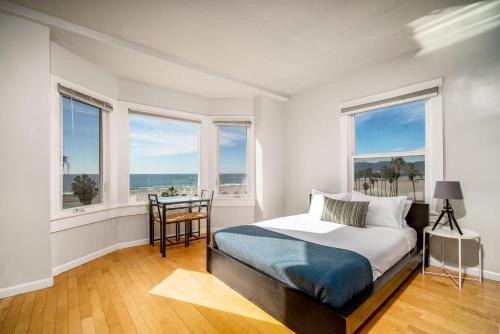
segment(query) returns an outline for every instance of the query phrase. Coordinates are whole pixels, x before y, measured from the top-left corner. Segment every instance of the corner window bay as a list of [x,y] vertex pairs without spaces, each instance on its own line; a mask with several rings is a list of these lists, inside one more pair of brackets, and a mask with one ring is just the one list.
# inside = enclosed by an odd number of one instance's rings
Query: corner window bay
[[425,100],[419,100],[413,102],[401,104],[369,111],[356,113],[354,117],[354,149],[353,162],[354,190],[375,196],[391,196],[406,195],[410,199],[417,201],[425,201],[425,172],[426,168],[425,143]]
[[199,188],[199,138],[200,124],[193,121],[183,120],[130,111],[129,120],[129,166],[130,170],[129,179],[130,184],[129,189],[130,201],[135,202],[142,202],[147,201],[147,193],[154,193],[164,197],[182,195],[197,195]]
[[100,108],[74,99],[66,96],[61,96],[63,129],[62,134],[62,155],[61,160],[63,173],[62,178],[62,209],[68,209],[102,203],[102,132],[102,112]]

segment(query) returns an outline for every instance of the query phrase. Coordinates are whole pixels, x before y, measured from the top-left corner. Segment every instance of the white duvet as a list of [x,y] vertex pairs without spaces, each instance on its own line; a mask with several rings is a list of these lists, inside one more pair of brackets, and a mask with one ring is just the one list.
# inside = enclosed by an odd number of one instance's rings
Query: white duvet
[[366,257],[371,263],[373,274],[373,279],[375,280],[396,263],[405,255],[414,248],[417,238],[415,230],[410,227],[396,228],[373,226],[368,226],[365,228],[360,228],[322,221],[317,217],[306,214],[288,216],[256,223],[257,226],[303,240],[310,242],[327,246],[345,249],[353,251]]

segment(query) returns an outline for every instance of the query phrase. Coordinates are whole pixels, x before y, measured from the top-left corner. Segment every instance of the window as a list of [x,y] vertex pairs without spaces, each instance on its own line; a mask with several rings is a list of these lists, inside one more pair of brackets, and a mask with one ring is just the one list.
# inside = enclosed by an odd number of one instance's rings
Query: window
[[216,124],[218,129],[218,164],[217,187],[218,195],[222,197],[240,197],[249,195],[248,170],[248,134],[249,124],[243,122],[240,124]]
[[129,118],[129,172],[129,193],[131,201],[146,201],[148,193],[154,192],[163,196],[188,195],[197,195],[199,188],[199,140],[200,124],[193,122],[158,116],[154,116],[142,113],[131,112]]
[[354,114],[354,141],[355,145],[353,158],[354,172],[354,190],[375,196],[392,196],[405,195],[416,201],[425,201],[425,100],[418,100],[408,103],[400,104],[383,108]]
[[62,169],[63,173],[62,178],[62,208],[67,209],[103,203],[102,187],[102,110],[97,107],[63,95],[61,96],[62,112]]

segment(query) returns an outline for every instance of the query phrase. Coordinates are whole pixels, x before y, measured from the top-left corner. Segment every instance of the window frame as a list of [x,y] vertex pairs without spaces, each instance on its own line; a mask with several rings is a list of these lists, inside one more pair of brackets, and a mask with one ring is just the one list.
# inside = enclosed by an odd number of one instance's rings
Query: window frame
[[130,120],[130,116],[133,114],[137,116],[156,118],[162,118],[174,122],[194,123],[198,124],[198,136],[197,140],[198,144],[198,180],[197,188],[199,193],[203,187],[202,184],[203,167],[202,158],[202,137],[204,121],[202,118],[192,117],[187,117],[184,115],[180,115],[176,112],[166,110],[162,112],[148,110],[148,108],[136,108],[130,107],[128,110],[128,151],[128,174],[127,189],[128,203],[133,205],[146,203],[148,201],[132,201],[130,194]]
[[406,100],[402,100],[391,105],[397,105],[418,100],[425,100],[425,148],[421,150],[406,151],[385,153],[355,154],[355,113],[370,111],[386,107],[385,105],[379,105],[369,109],[351,112],[341,116],[341,154],[342,158],[341,175],[341,185],[342,191],[354,191],[354,159],[403,157],[410,156],[424,156],[425,162],[425,202],[431,204],[431,211],[438,211],[439,204],[436,200],[432,198],[432,192],[435,181],[443,179],[443,131],[442,108],[442,79],[434,80],[371,96],[364,98],[341,103],[340,107],[358,105],[365,103],[368,101],[372,102],[381,101],[391,97],[395,97],[414,92],[430,87],[438,87],[438,95],[430,97],[425,97],[421,99]]
[[[57,88],[59,84],[82,93],[99,99],[108,103],[115,109],[116,103],[108,97],[91,90],[55,76],[51,76],[52,87],[51,92],[51,128],[55,130],[51,132],[51,162],[51,177],[50,186],[51,208],[51,220],[54,220],[96,212],[100,211],[109,207],[109,132],[109,111],[105,111],[100,107],[100,156],[101,202],[95,204],[85,205],[64,209],[62,205],[63,201],[63,182],[64,172],[62,164],[63,154],[63,149],[62,96]],[[88,104],[84,101],[75,98],[73,99]]]
[[[217,116],[212,119],[213,146],[214,166],[213,180],[214,198],[218,204],[231,206],[232,205],[237,205],[239,202],[251,204],[255,201],[255,186],[254,182],[255,178],[255,171],[254,134],[254,118],[249,116],[245,117],[239,116],[233,116],[217,117]],[[236,126],[242,126],[246,127],[246,161],[247,187],[247,193],[243,195],[225,194],[219,194],[220,172],[219,133],[219,125],[214,124],[218,122],[227,122],[226,126],[233,126],[232,123]],[[250,125],[238,125],[237,122],[250,122]]]

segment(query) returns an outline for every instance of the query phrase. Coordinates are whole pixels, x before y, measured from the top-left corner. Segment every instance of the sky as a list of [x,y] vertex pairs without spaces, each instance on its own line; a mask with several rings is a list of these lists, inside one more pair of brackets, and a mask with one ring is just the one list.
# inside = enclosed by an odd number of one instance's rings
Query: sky
[[425,148],[425,101],[416,101],[409,103],[388,107],[366,112],[359,113],[355,115],[355,154],[389,153],[393,152],[412,151]]
[[[199,159],[199,124],[169,120],[164,118],[130,115],[129,132],[130,174],[173,174],[184,173],[189,174],[198,173]],[[69,174],[97,174],[99,170],[99,109],[89,105],[63,97],[63,155],[67,156],[70,164]],[[246,127],[222,127],[219,135],[220,169],[221,173],[244,173],[246,169]]]
[[199,124],[186,122],[174,121],[159,117],[153,117],[131,114],[129,124],[129,136],[130,174],[189,174],[198,173],[199,159]]
[[225,126],[223,127],[219,127],[219,173],[246,173],[246,162],[247,128],[243,126]]
[[[199,124],[169,120],[164,118],[135,115],[130,115],[129,128],[130,174],[193,174],[198,173],[199,161]],[[221,131],[220,140],[221,172],[226,173],[236,173],[244,171],[246,153],[241,153],[242,151],[246,152],[246,135],[242,136],[240,128],[225,127],[226,130]]]
[[63,155],[67,157],[70,165],[69,174],[97,174],[99,171],[99,139],[100,135],[99,116],[99,109],[95,107],[64,97],[62,98],[63,112]]

